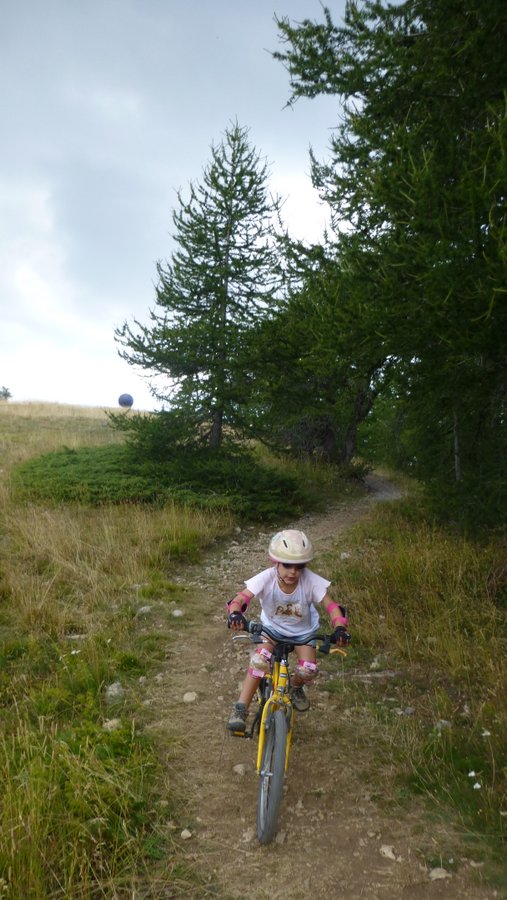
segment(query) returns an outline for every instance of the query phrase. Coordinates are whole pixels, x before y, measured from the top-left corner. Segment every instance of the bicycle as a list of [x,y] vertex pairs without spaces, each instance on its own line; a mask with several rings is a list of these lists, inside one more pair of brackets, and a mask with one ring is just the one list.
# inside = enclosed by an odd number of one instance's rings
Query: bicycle
[[[284,780],[287,772],[293,729],[294,709],[290,694],[289,655],[296,645],[304,643],[294,637],[286,641],[277,640],[263,624],[250,621],[246,623],[245,630],[234,636],[233,640],[248,638],[255,643],[261,643],[263,634],[275,643],[271,657],[270,672],[260,679],[257,694],[258,706],[249,731],[233,733],[239,736],[252,739],[258,733],[256,769],[260,779],[258,791],[257,816],[257,837],[261,845],[270,843],[275,835],[282,798]],[[331,649],[331,644],[336,642],[333,635],[315,634],[314,639],[321,642],[319,653],[338,652],[345,656],[347,651],[337,647]]]

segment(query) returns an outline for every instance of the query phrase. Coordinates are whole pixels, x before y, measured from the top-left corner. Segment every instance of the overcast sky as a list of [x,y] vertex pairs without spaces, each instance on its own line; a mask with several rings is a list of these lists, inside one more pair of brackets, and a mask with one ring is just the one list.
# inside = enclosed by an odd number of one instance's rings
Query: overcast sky
[[[116,406],[119,393],[131,393],[138,410],[155,406],[145,380],[118,356],[113,330],[127,320],[147,321],[148,310],[154,305],[155,261],[171,258],[171,221],[177,190],[199,179],[210,158],[210,148],[233,120],[250,129],[250,141],[271,166],[271,189],[285,197],[284,221],[294,236],[318,241],[326,223],[326,213],[310,183],[308,150],[311,144],[319,158],[325,158],[331,129],[339,119],[335,99],[300,100],[293,109],[284,108],[289,95],[288,74],[269,52],[281,48],[274,17],[323,19],[319,0],[0,0],[0,385],[10,389],[14,401],[35,400],[91,406]],[[345,0],[330,0],[329,5],[337,22],[341,20]]]

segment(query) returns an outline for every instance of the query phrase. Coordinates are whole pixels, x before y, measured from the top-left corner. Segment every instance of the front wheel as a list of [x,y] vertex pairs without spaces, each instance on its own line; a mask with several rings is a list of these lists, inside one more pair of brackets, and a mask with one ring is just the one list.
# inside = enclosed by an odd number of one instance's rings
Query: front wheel
[[275,834],[282,797],[285,771],[287,736],[287,722],[284,710],[278,708],[268,718],[265,726],[266,730],[258,794],[257,821],[257,838],[262,845],[271,842]]

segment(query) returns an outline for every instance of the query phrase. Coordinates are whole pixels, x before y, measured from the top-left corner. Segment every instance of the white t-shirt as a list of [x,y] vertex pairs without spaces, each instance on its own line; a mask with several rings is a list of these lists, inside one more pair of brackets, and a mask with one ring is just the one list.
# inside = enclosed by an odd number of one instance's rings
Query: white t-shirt
[[303,570],[294,591],[290,594],[284,593],[279,586],[276,566],[272,566],[245,581],[246,588],[258,598],[261,604],[261,623],[289,636],[296,636],[317,629],[319,624],[319,617],[316,607],[323,599],[331,583],[307,568]]

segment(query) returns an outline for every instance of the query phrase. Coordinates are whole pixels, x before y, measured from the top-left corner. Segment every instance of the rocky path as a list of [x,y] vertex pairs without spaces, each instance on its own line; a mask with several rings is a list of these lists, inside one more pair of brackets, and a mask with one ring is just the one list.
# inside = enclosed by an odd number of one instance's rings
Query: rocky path
[[[322,897],[375,900],[458,900],[489,900],[500,895],[480,884],[480,870],[463,854],[451,875],[438,864],[438,857],[449,836],[413,801],[401,807],[396,803],[392,769],[388,757],[379,758],[368,719],[368,707],[349,686],[349,679],[339,678],[337,657],[326,659],[320,682],[311,689],[311,711],[298,716],[277,839],[267,847],[259,847],[255,834],[257,783],[254,742],[228,736],[224,724],[243,677],[251,647],[247,641],[233,643],[225,625],[224,601],[235,594],[245,578],[268,565],[266,551],[271,533],[250,529],[237,535],[223,551],[210,553],[201,564],[185,567],[178,579],[187,589],[187,599],[181,610],[194,621],[208,621],[206,636],[197,626],[185,630],[185,640],[174,651],[149,696],[161,729],[166,723],[174,733],[175,728],[187,746],[185,765],[178,762],[173,776],[185,787],[193,786],[184,844],[189,860],[207,875],[216,892],[198,891],[194,896],[215,896],[223,900],[306,899],[317,891]],[[368,496],[350,505],[336,506],[321,515],[309,515],[280,527],[298,527],[309,533],[321,562],[314,567],[326,575],[325,556],[345,530],[365,516],[375,502],[386,502],[399,496],[395,488],[378,477],[370,477]],[[339,690],[332,693],[324,689],[331,678],[339,679]],[[168,887],[167,898],[184,896]],[[366,681],[373,677],[367,668],[362,677]],[[428,846],[434,850],[432,861],[428,861]]]

